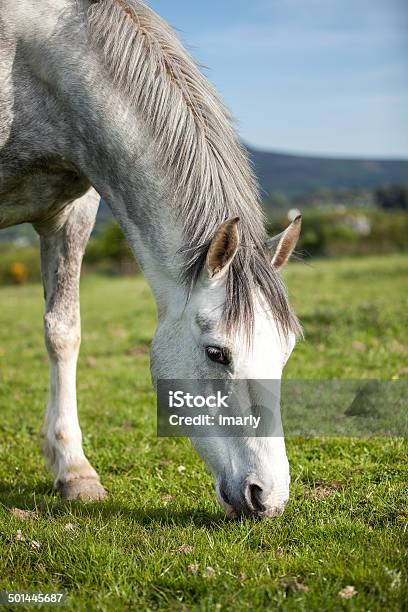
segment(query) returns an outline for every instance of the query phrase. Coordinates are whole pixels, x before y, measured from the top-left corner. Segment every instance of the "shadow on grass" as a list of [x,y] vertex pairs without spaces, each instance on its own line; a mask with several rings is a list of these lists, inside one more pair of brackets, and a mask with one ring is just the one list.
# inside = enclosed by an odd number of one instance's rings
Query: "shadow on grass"
[[109,499],[98,502],[63,501],[53,490],[49,482],[44,481],[35,485],[35,489],[28,485],[24,486],[20,485],[18,490],[10,484],[0,483],[0,506],[10,510],[15,507],[25,510],[32,510],[37,509],[41,518],[57,518],[61,516],[89,517],[97,519],[108,520],[123,518],[141,526],[155,528],[159,525],[188,527],[186,526],[204,527],[215,530],[231,522],[221,511],[216,513],[194,508],[179,510],[174,509],[171,504],[166,507],[153,507],[148,509],[123,503],[115,502]]

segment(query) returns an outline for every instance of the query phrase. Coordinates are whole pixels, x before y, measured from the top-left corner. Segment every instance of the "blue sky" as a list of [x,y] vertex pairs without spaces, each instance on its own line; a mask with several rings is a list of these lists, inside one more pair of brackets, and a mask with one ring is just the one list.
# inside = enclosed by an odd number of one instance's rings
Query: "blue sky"
[[185,0],[148,0],[150,5],[175,27],[197,60],[207,67],[206,72],[237,120],[240,133],[245,141],[260,148],[301,153],[392,158],[408,158],[408,0],[246,0],[203,0],[196,2]]

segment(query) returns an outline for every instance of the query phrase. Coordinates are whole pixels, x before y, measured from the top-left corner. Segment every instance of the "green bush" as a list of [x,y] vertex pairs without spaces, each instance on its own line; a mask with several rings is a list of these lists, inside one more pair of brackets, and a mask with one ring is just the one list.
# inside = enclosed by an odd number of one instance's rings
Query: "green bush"
[[[308,210],[304,213],[302,230],[297,252],[309,255],[329,257],[349,255],[379,254],[408,251],[408,213],[401,211],[393,211],[348,209],[335,211]],[[111,274],[131,274],[139,270],[122,232],[116,222],[110,222],[96,237],[92,238],[86,249],[84,264],[84,271],[94,271]],[[18,247],[13,245],[0,243],[0,284],[14,284],[16,280],[12,273],[14,264],[19,264],[24,271],[24,282],[37,282],[41,280],[39,246]],[[269,234],[274,235],[282,231],[288,224],[287,216],[282,214],[278,217],[271,219],[268,225]]]
[[100,233],[97,237],[91,239],[87,247],[84,260],[85,267],[97,268],[103,271],[113,273],[131,273],[137,271],[137,266],[130,248],[120,228],[114,220],[108,224]]
[[[9,244],[0,244],[0,284],[21,284],[21,282],[38,282],[41,278],[40,253],[38,246],[17,247]],[[18,267],[23,271],[23,276],[20,283],[18,280],[16,274]]]
[[[124,274],[135,273],[138,268],[130,249],[119,227],[116,222],[112,222],[103,229],[98,236],[90,240],[85,253],[83,271],[93,271],[110,274]],[[9,243],[0,243],[0,285],[16,284],[37,282],[41,281],[40,244],[20,247]]]
[[[335,211],[306,211],[302,218],[302,230],[297,251],[316,256],[333,256],[375,254],[379,254],[404,251],[408,250],[408,214],[404,212],[386,212],[378,210],[371,211],[354,209],[341,210]],[[278,234],[289,224],[286,215],[271,220],[268,225],[268,231],[270,235]]]

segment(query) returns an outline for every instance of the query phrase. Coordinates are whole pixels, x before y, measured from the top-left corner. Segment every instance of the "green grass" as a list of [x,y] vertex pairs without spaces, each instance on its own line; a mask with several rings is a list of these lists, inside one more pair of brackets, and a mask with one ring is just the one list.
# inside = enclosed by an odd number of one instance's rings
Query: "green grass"
[[[63,503],[54,494],[39,451],[39,434],[47,385],[47,364],[42,339],[42,289],[39,285],[0,288],[0,590],[63,591],[68,594],[68,608],[80,610],[175,609],[223,610],[262,609],[303,610],[402,610],[406,606],[407,446],[402,438],[352,439],[288,439],[288,452],[292,473],[291,500],[283,517],[260,523],[250,521],[228,522],[215,501],[211,479],[187,440],[155,438],[155,399],[150,386],[148,349],[155,323],[153,303],[144,279],[85,277],[82,284],[83,341],[78,378],[80,416],[86,452],[110,493],[107,501],[96,504]],[[289,292],[304,325],[306,340],[296,348],[286,371],[287,378],[401,378],[407,375],[407,256],[373,258],[317,261],[310,266],[291,264],[286,273]],[[22,521],[9,512],[14,507],[39,511],[37,520]],[[347,585],[353,585],[358,593],[347,601],[338,594]],[[41,544],[38,549],[29,546],[33,539]],[[20,528],[25,541],[15,539]],[[64,529],[69,522],[75,530]]]

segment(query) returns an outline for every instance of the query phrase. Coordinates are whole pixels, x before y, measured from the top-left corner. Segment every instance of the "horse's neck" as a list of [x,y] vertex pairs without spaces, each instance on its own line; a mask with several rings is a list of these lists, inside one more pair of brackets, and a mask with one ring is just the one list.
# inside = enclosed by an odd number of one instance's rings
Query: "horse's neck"
[[[108,205],[126,237],[135,256],[142,268],[159,302],[167,301],[178,281],[181,259],[179,252],[182,240],[180,227],[171,207],[171,197],[164,177],[160,168],[156,166],[152,144],[134,115],[118,114],[113,118],[108,111],[104,120],[92,125],[90,146],[86,148],[88,158],[84,170],[99,193]],[[93,146],[97,141],[96,154]]]
[[[179,251],[182,244],[182,232],[171,205],[171,196],[165,179],[160,168],[156,166],[152,144],[134,115],[123,116],[107,119],[104,124],[98,126],[94,132],[100,154],[96,155],[95,164],[88,163],[92,170],[92,182],[111,210],[122,230],[156,297],[159,306],[166,309],[176,287],[180,290],[179,285],[181,258]],[[92,145],[89,154],[92,159],[94,155]]]
[[173,292],[179,276],[181,259],[178,253],[182,240],[180,226],[171,207],[171,194],[161,167],[156,162],[157,157],[154,146],[135,109],[131,108],[125,96],[114,83],[104,68],[102,60],[89,48],[86,33],[80,23],[73,18],[51,40],[52,49],[47,48],[47,57],[40,57],[46,72],[52,71],[51,85],[55,84],[56,94],[63,102],[64,124],[69,124],[76,133],[76,138],[70,140],[67,154],[87,177],[111,209],[122,229],[156,296],[159,305]]

